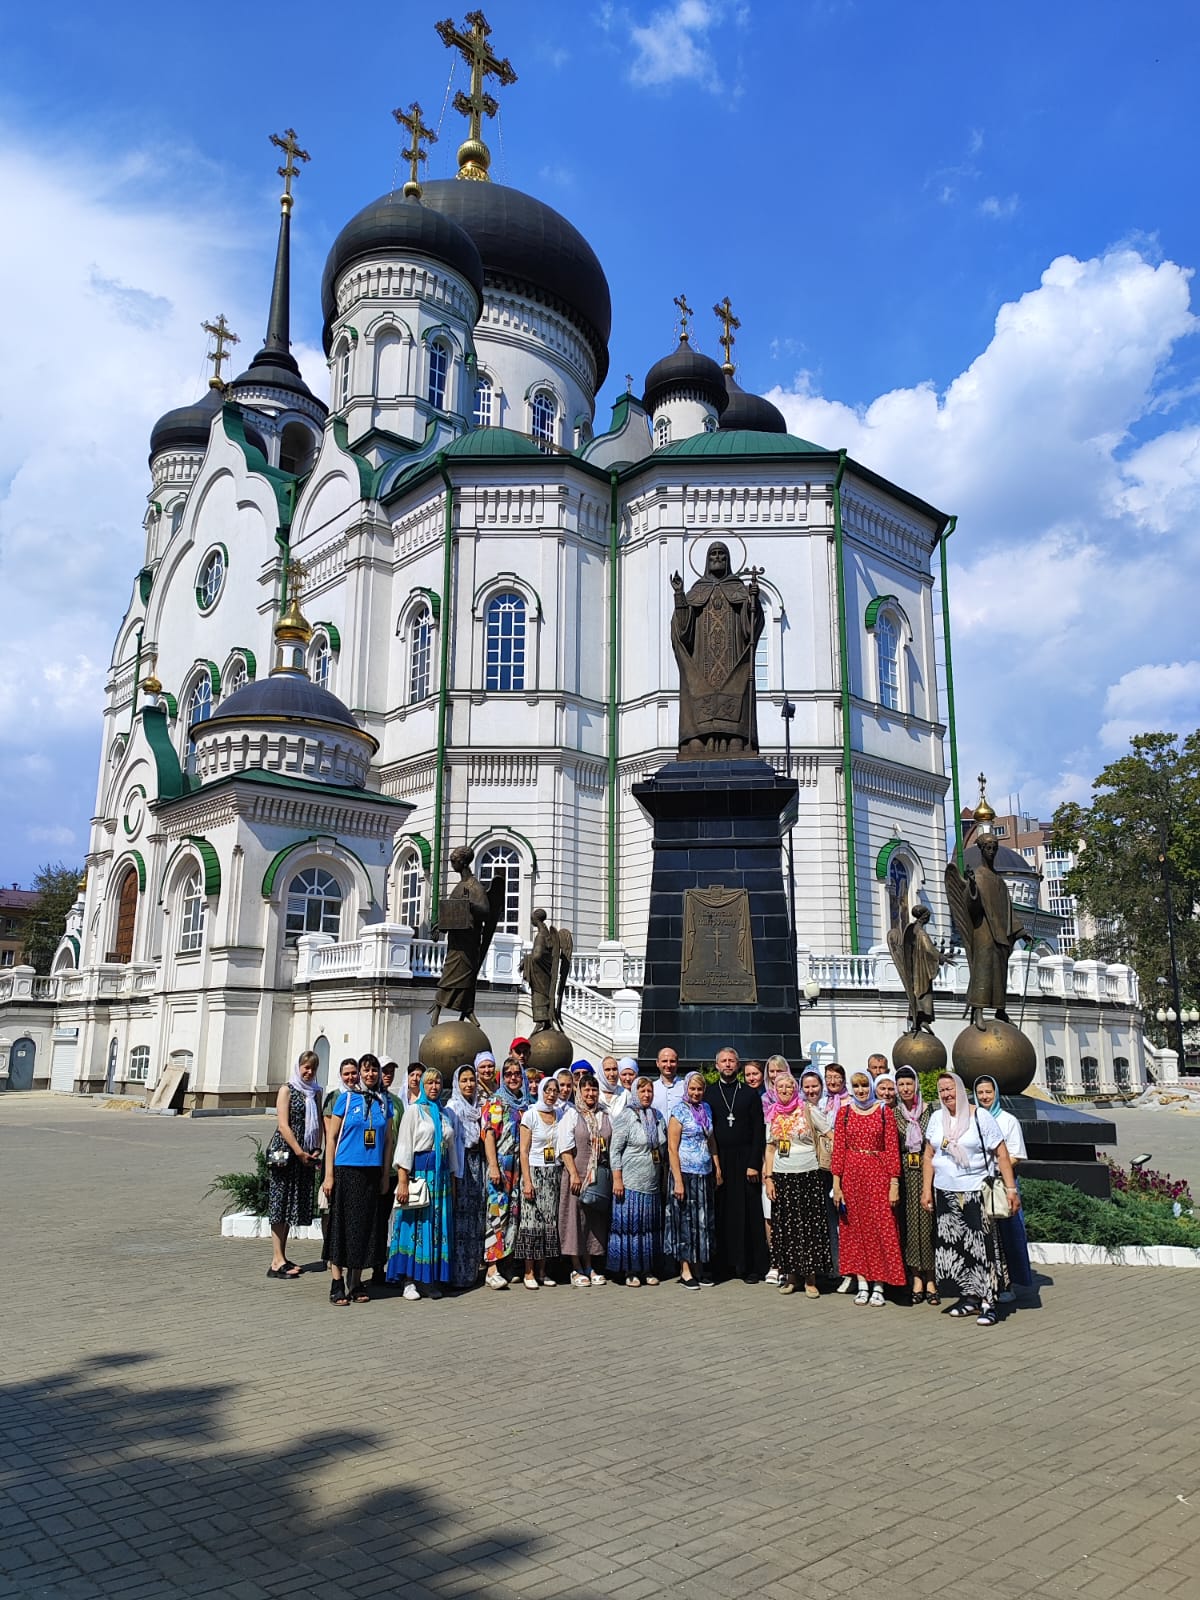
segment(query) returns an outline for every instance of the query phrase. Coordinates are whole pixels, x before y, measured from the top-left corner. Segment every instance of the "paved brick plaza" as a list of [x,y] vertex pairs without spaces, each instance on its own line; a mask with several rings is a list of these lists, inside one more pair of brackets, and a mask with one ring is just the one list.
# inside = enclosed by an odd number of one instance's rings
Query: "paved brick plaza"
[[216,1202],[200,1198],[212,1173],[242,1165],[243,1136],[266,1119],[158,1120],[42,1096],[0,1096],[0,1159],[5,1195],[0,1596],[84,1597],[421,1595],[777,1597],[1024,1597],[1200,1596],[1200,1407],[1194,1378],[1200,1287],[1193,1272],[1050,1268],[1040,1306],[988,1332],[924,1309],[875,1311],[736,1285],[689,1297],[675,1289],[478,1293],[459,1301],[330,1309],[321,1276],[290,1285],[267,1281],[268,1245],[219,1240]]

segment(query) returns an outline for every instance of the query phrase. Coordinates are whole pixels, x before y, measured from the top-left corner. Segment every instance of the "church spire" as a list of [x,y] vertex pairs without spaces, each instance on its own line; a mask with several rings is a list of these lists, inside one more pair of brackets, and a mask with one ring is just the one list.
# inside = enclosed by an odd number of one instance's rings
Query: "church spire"
[[494,77],[501,86],[517,82],[517,76],[509,61],[496,56],[488,43],[491,30],[482,12],[476,9],[466,14],[465,23],[470,27],[468,32],[456,28],[451,18],[436,24],[436,30],[447,48],[458,50],[470,68],[470,92],[457,91],[453,104],[456,110],[468,117],[468,137],[458,150],[459,179],[487,181],[491,154],[481,137],[483,115],[494,117],[499,109],[498,101],[483,88],[487,78]]
[[300,170],[295,161],[308,162],[311,156],[298,145],[295,129],[288,128],[283,136],[272,134],[269,141],[284,153],[284,164],[277,169],[284,182],[284,191],[280,198],[281,214],[266,336],[264,344],[251,362],[250,371],[266,366],[285,369],[298,377],[300,369],[290,350],[290,220],[293,203],[291,183]]

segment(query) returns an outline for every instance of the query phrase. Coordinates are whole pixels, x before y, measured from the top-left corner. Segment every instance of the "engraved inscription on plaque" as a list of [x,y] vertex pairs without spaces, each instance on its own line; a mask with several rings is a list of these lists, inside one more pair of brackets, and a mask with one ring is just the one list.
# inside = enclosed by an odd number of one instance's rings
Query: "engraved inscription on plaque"
[[743,889],[728,889],[716,884],[707,888],[684,891],[684,927],[680,984],[680,1002],[690,1004],[756,1004],[757,994],[748,892]]

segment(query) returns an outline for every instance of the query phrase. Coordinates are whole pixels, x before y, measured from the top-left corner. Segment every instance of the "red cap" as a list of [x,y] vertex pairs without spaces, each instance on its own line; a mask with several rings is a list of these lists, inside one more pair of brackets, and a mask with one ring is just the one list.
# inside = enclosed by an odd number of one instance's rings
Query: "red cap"
[[511,1042],[510,1047],[510,1051],[514,1051],[519,1047],[528,1046],[530,1042],[526,1037],[516,1037]]

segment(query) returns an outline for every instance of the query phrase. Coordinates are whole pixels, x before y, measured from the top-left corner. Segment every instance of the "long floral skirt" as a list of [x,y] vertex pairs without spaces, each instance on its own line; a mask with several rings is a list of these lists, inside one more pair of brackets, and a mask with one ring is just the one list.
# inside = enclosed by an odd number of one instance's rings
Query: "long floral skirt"
[[684,1173],[683,1178],[684,1196],[676,1199],[672,1189],[668,1196],[664,1232],[664,1251],[669,1256],[696,1266],[712,1259],[715,1242],[715,1189],[713,1173],[696,1174]]
[[482,1145],[478,1144],[465,1151],[463,1174],[457,1184],[454,1205],[453,1234],[450,1281],[455,1288],[470,1288],[478,1279],[482,1258],[485,1227],[484,1156]]
[[441,1284],[450,1281],[453,1218],[451,1204],[449,1171],[443,1163],[440,1185],[435,1185],[435,1152],[429,1151],[415,1154],[412,1177],[425,1177],[430,1189],[430,1205],[418,1209],[396,1208],[392,1215],[387,1276],[389,1282],[411,1279],[419,1283]]
[[336,1266],[357,1270],[371,1268],[375,1256],[381,1171],[379,1166],[363,1167],[335,1166],[333,1191],[330,1204],[330,1221],[327,1260]]
[[901,1198],[898,1210],[904,1263],[911,1271],[924,1278],[932,1277],[934,1269],[934,1215],[921,1206],[922,1174],[920,1163],[909,1164],[902,1155],[901,1184]]
[[268,1216],[272,1225],[278,1227],[308,1226],[313,1220],[316,1184],[314,1168],[302,1162],[292,1153],[283,1169],[269,1168],[269,1193]]
[[608,1271],[638,1275],[653,1274],[662,1247],[663,1217],[662,1201],[658,1192],[644,1193],[626,1188],[622,1199],[614,1196],[607,1254]]
[[519,1223],[513,1254],[528,1259],[546,1259],[559,1255],[558,1219],[561,1166],[556,1162],[548,1166],[539,1164],[532,1169],[533,1201],[522,1195]]
[[483,1258],[489,1265],[500,1261],[514,1253],[521,1208],[519,1173],[519,1161],[516,1150],[505,1153],[498,1151],[497,1162],[500,1172],[500,1182],[495,1184],[485,1170],[485,1236]]
[[774,1175],[775,1195],[773,1206],[771,1250],[772,1264],[780,1273],[795,1273],[805,1280],[832,1274],[833,1264],[829,1241],[825,1193],[820,1170],[812,1172]]
[[1005,1285],[1003,1263],[992,1219],[983,1211],[981,1191],[954,1192],[935,1188],[936,1239],[934,1257],[934,1270],[939,1291],[974,1301],[993,1303]]

